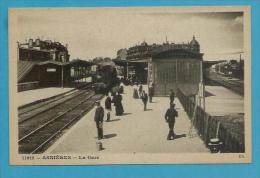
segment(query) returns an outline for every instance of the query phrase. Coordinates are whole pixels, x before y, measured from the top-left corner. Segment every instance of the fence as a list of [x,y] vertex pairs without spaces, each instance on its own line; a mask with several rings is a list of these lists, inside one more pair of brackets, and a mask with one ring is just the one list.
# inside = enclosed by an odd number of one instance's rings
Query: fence
[[[194,126],[196,129],[199,135],[207,146],[211,138],[215,138],[216,136],[218,122],[220,122],[219,132],[218,137],[223,143],[221,150],[224,152],[240,153],[245,151],[244,140],[244,128],[243,117],[241,122],[234,122],[234,120],[238,120],[236,115],[214,116],[207,113],[198,105],[195,116],[192,121]],[[190,119],[193,117],[195,107],[195,103],[193,99],[189,96],[185,96],[179,89],[177,95],[181,103]]]
[[17,85],[18,89],[18,92],[23,91],[35,89],[39,87],[39,81],[34,81],[36,82],[32,82],[20,83]]

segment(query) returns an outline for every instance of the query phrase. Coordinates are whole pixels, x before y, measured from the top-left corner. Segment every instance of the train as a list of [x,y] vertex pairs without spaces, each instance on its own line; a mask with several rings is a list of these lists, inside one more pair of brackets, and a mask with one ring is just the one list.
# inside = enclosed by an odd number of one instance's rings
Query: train
[[109,91],[115,86],[118,85],[119,81],[119,79],[117,76],[117,71],[114,62],[110,61],[106,62],[101,62],[97,64],[96,71],[94,75],[92,75],[93,88],[96,94],[97,93],[101,93],[105,94]]
[[228,61],[218,64],[215,66],[215,70],[217,73],[224,74],[226,76],[230,77],[243,79],[244,73],[244,60],[238,60],[240,61],[235,60],[231,60],[229,61]]

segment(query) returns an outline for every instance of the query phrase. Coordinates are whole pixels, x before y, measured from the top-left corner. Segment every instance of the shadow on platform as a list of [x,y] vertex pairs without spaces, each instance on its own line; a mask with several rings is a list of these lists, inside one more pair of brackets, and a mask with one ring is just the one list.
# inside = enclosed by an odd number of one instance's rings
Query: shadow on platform
[[129,115],[133,114],[131,113],[123,113],[122,116]]
[[205,91],[205,97],[215,96],[217,96],[211,93],[206,90]]
[[104,135],[104,139],[107,139],[112,138],[117,136],[117,134],[113,133],[114,134],[110,134]]
[[111,120],[105,122],[110,122],[119,121],[121,119],[115,119]]
[[176,134],[174,137],[174,139],[177,139],[181,138],[186,137],[186,134],[179,134],[181,135]]

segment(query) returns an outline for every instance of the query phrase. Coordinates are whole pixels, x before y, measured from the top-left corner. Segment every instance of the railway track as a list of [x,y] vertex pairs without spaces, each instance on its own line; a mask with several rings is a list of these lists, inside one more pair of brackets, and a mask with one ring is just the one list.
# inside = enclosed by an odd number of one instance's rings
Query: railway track
[[101,99],[103,95],[99,94],[95,94],[92,90],[85,89],[78,93],[71,98],[66,100],[43,111],[38,113],[39,114],[34,115],[28,119],[23,120],[19,122],[19,138],[18,142],[19,148],[19,153],[24,154],[30,154],[41,153],[46,150],[50,143],[54,141],[57,136],[61,134],[64,130],[69,127],[79,119],[94,106],[95,101]]
[[236,82],[223,79],[214,80],[216,81],[216,82],[225,87],[241,95],[245,94],[244,93],[244,88],[243,88],[244,86]]
[[212,81],[220,85],[233,91],[237,93],[237,94],[244,95],[244,83],[240,81],[229,80],[228,78],[221,76],[219,76],[219,75],[215,73],[211,73],[210,77],[208,78]]
[[35,103],[35,102],[25,106],[18,108],[18,118],[19,118],[18,122],[20,123],[35,116],[40,113],[45,111],[66,101],[67,100],[71,99],[76,96],[82,93],[83,92],[85,92],[81,90],[88,89],[92,88],[91,87],[91,83],[80,90],[74,90],[55,96],[51,97],[47,99],[40,100],[40,101]]

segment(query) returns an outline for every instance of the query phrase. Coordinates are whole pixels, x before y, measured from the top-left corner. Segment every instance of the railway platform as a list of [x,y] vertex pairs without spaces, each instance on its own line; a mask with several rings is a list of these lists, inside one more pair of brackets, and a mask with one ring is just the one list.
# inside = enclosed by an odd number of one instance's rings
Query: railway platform
[[36,101],[40,100],[54,96],[67,92],[68,92],[74,89],[75,88],[67,88],[53,87],[49,87],[47,88],[43,88],[18,92],[18,96],[19,100],[17,100],[18,104],[18,107],[27,104],[32,103]]
[[[176,139],[172,140],[167,140],[166,138],[169,130],[164,118],[164,114],[169,106],[169,97],[153,97],[153,103],[148,103],[147,107],[147,111],[143,111],[143,105],[141,99],[133,99],[132,95],[133,91],[131,86],[127,86],[123,95],[123,104],[125,112],[123,116],[115,116],[114,107],[111,116],[111,121],[103,123],[104,131],[104,139],[101,140],[104,148],[101,152],[110,153],[186,153],[202,153],[200,152],[208,153],[209,151],[199,137],[189,138],[188,134],[190,126],[190,121],[182,106],[177,98],[175,100],[176,108],[180,116],[176,119],[175,132],[177,135]],[[96,145],[97,139],[97,133],[94,119],[94,109],[89,112],[74,125],[51,146],[46,152],[50,154],[57,154],[90,153],[99,152]],[[104,98],[101,102],[102,106],[104,106]]]
[[207,86],[205,87],[206,93],[206,99],[205,97],[206,105],[206,112],[210,114],[215,116],[219,116],[227,114],[242,113],[244,113],[244,97],[222,86]]

